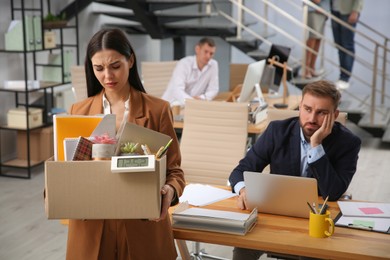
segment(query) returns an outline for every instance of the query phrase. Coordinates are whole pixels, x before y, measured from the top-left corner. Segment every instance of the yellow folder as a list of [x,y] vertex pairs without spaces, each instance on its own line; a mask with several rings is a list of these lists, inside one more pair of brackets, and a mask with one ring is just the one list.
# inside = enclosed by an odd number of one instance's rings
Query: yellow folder
[[54,159],[57,161],[64,161],[64,146],[63,142],[65,138],[76,138],[80,136],[85,137],[89,137],[93,133],[95,129],[103,119],[104,115],[91,116],[75,115],[59,115],[61,114],[53,116],[54,145]]

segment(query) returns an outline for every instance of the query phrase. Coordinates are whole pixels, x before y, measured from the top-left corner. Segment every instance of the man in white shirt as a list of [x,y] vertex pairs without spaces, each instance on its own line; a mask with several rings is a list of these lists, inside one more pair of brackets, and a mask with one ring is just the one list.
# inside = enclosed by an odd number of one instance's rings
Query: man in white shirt
[[211,100],[218,94],[219,88],[219,72],[217,60],[212,59],[216,50],[216,46],[214,40],[210,38],[201,38],[195,47],[195,55],[182,58],[177,64],[174,70],[167,88],[162,97],[173,105],[177,105],[184,106],[185,99],[190,99]]

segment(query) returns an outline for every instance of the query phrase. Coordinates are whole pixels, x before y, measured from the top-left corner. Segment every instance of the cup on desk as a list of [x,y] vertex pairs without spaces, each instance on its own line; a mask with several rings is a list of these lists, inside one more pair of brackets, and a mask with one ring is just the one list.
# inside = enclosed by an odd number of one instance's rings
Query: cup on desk
[[171,107],[173,115],[174,116],[180,115],[181,106],[179,105],[174,105]]
[[325,214],[316,214],[312,212],[310,212],[309,225],[309,234],[311,237],[322,238],[328,237],[334,234],[334,223],[332,219],[330,217],[330,212],[328,211],[327,210]]

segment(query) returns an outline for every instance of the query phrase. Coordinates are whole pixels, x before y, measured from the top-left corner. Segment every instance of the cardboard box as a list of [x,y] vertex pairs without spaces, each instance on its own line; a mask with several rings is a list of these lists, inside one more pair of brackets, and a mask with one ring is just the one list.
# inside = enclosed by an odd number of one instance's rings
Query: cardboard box
[[[161,189],[166,181],[166,155],[159,160],[155,160],[155,170],[135,172],[113,173],[111,169],[111,160],[93,161],[54,161],[50,159],[45,162],[45,187],[46,191],[45,206],[47,217],[51,219],[152,219],[160,217],[161,205]],[[131,123],[127,123],[120,134],[116,155],[119,155],[119,145],[128,142],[137,142],[141,144],[147,144],[154,155],[159,148],[166,145],[172,137]]]
[[[30,130],[30,160],[43,162],[53,156],[54,152],[53,143],[53,127],[48,127]],[[27,160],[27,131],[17,131],[17,159]]]
[[54,48],[56,47],[56,33],[53,31],[45,31],[44,36],[44,45],[45,49]]
[[162,156],[161,160],[156,161],[155,167],[155,171],[146,172],[114,173],[111,172],[111,161],[53,161],[52,159],[45,161],[45,188],[46,192],[45,205],[46,214],[49,219],[142,219],[158,218],[160,216],[161,202],[161,195],[160,191],[166,180],[166,156]]
[[[10,109],[7,114],[7,118],[8,122],[7,123],[9,127],[13,127],[17,128],[26,129],[27,127],[26,113],[26,109],[23,107],[19,107],[14,109]],[[29,128],[37,127],[42,125],[42,111],[44,110],[37,108],[29,108],[28,111]]]

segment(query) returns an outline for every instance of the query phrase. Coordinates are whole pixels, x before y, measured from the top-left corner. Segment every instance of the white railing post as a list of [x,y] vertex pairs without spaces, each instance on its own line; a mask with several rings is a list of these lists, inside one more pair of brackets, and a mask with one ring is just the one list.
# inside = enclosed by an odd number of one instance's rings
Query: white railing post
[[385,94],[386,86],[386,75],[387,63],[387,59],[388,47],[387,49],[389,39],[387,38],[385,38],[384,46],[383,50],[384,54],[383,52],[382,70],[382,81],[381,98],[381,105],[384,105],[385,99],[385,98],[386,92]]
[[237,34],[237,39],[241,39],[241,35],[242,29],[243,20],[242,13],[243,15],[242,5],[243,0],[237,0],[237,19],[238,23],[237,25],[237,29],[236,36]]
[[370,118],[370,122],[372,126],[374,124],[375,116],[375,112],[376,94],[376,77],[378,64],[378,49],[379,47],[377,43],[375,45],[374,56],[373,65],[373,69],[372,88],[371,99]]
[[[306,41],[308,37],[308,33],[309,33],[306,27],[304,27],[303,34],[303,40],[302,61],[301,61],[303,72],[307,71],[306,70],[306,60],[307,52],[312,50],[307,50],[307,48],[310,48],[306,45]],[[304,3],[303,6],[303,24],[307,25],[308,15],[308,5]],[[304,74],[303,77],[305,76]]]

